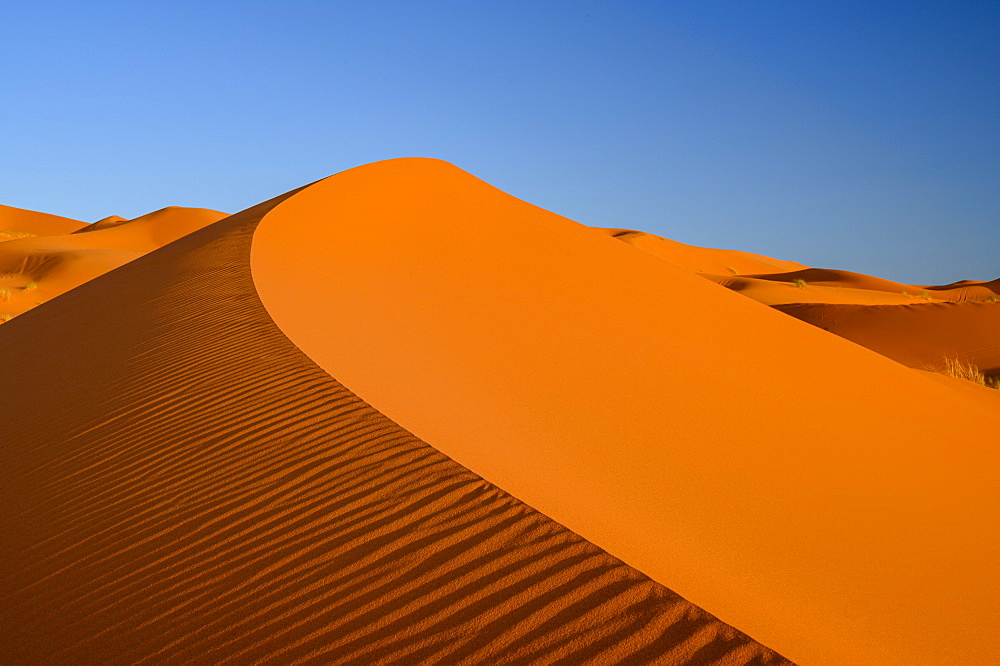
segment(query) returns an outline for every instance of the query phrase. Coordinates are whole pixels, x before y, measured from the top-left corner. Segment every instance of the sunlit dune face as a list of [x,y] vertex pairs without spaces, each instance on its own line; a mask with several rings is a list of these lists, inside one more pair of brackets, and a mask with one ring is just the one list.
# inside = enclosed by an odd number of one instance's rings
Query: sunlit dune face
[[[277,325],[313,360],[383,412],[464,465],[794,660],[806,663],[956,663],[988,656],[997,591],[996,456],[988,407],[862,347],[775,311],[626,243],[514,199],[440,161],[400,160],[358,168],[309,187],[268,213],[256,234],[251,262],[258,291]],[[949,419],[927,418],[920,406],[932,405]]]

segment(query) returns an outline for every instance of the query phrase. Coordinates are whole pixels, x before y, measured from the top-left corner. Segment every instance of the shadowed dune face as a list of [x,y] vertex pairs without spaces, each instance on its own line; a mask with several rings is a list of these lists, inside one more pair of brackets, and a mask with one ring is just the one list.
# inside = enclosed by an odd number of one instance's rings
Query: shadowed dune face
[[[997,451],[993,446],[995,410],[863,348],[734,294],[642,251],[506,195],[447,164],[431,160],[399,160],[360,167],[315,184],[277,206],[260,224],[251,254],[255,285],[276,324],[311,358],[384,414],[498,486],[793,659],[812,664],[990,663],[995,656],[996,597],[1000,594]],[[915,404],[950,414],[948,420],[916,418]]]
[[204,229],[78,288],[0,328],[0,400],[4,404],[0,530],[0,658],[3,664],[244,664],[248,663],[441,664],[643,663],[739,665],[787,663],[783,659],[460,466],[380,414],[311,362],[278,331],[256,296],[248,265],[251,233],[273,201]]
[[109,218],[95,225],[79,224],[80,228],[54,235],[39,235],[32,237],[17,237],[0,243],[0,313],[8,316],[21,314],[94,278],[117,268],[145,254],[225,217],[224,213],[205,209],[170,207],[131,220]]

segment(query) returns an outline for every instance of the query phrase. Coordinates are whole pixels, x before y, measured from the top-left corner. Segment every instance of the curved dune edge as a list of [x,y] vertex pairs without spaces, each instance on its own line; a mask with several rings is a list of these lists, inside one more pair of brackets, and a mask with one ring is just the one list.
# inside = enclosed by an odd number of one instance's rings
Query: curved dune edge
[[0,328],[2,428],[0,507],[0,662],[6,664],[233,664],[260,663],[412,664],[432,663],[544,664],[551,663],[779,664],[788,662],[460,466],[381,415],[311,362],[272,323],[254,291],[249,269],[250,238],[258,221],[280,198],[203,229],[90,282]]
[[[255,234],[251,256],[253,279],[266,308],[281,330],[315,362],[376,408],[463,465],[640,570],[796,661],[813,664],[992,663],[997,615],[998,489],[993,412],[956,391],[855,345],[764,307],[571,221],[517,200],[436,159],[380,162],[344,172],[309,187],[269,212]],[[928,418],[927,405],[949,419]]]

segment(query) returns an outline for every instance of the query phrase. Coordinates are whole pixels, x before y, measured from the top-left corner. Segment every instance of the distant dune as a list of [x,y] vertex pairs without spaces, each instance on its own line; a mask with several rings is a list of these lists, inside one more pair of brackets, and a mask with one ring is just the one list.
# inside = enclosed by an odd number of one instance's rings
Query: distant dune
[[994,664],[1000,588],[1000,454],[994,427],[1000,392],[919,369],[924,359],[956,354],[991,371],[995,282],[918,287],[736,251],[699,248],[635,231],[589,228],[509,196],[444,161],[404,158],[357,167],[228,217],[200,209],[166,209],[134,220],[108,219],[74,234],[0,241],[0,256],[23,264],[10,280],[62,281],[61,296],[0,325],[2,429],[0,502],[0,663],[675,664]]
[[101,275],[224,217],[225,213],[205,209],[170,207],[130,220],[117,217],[106,219],[92,225],[57,218],[53,222],[44,214],[22,211],[8,220],[0,219],[14,229],[9,240],[0,243],[0,317],[6,319],[20,314]]

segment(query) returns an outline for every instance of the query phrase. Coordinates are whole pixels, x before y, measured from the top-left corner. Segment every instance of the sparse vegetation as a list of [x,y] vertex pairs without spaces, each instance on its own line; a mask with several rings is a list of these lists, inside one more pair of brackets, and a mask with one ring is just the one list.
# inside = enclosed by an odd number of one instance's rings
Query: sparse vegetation
[[925,290],[924,290],[919,293],[920,298],[927,300],[931,300],[931,296],[929,292]]
[[910,296],[910,295],[907,290],[901,290],[900,293],[905,296]]
[[939,371],[946,375],[970,381],[994,389],[1000,389],[1000,377],[987,375],[980,370],[977,366],[969,362],[963,361],[956,357],[950,357],[945,359],[944,364],[944,368]]
[[36,235],[28,232],[13,231],[9,230],[0,230],[0,241],[13,239],[20,238],[24,238],[33,237]]
[[6,322],[11,320],[15,316],[14,314],[4,313],[0,313],[0,322]]
[[12,296],[11,290],[6,288],[0,288],[0,302],[6,302],[11,300]]
[[988,302],[996,302],[1000,301],[997,296],[993,295],[992,295],[984,299]]
[[37,282],[33,281],[32,281],[21,287],[22,291],[30,291],[36,289],[38,286]]
[[804,289],[806,288],[808,283],[803,279],[802,278],[798,278],[793,281],[793,283],[797,288]]

